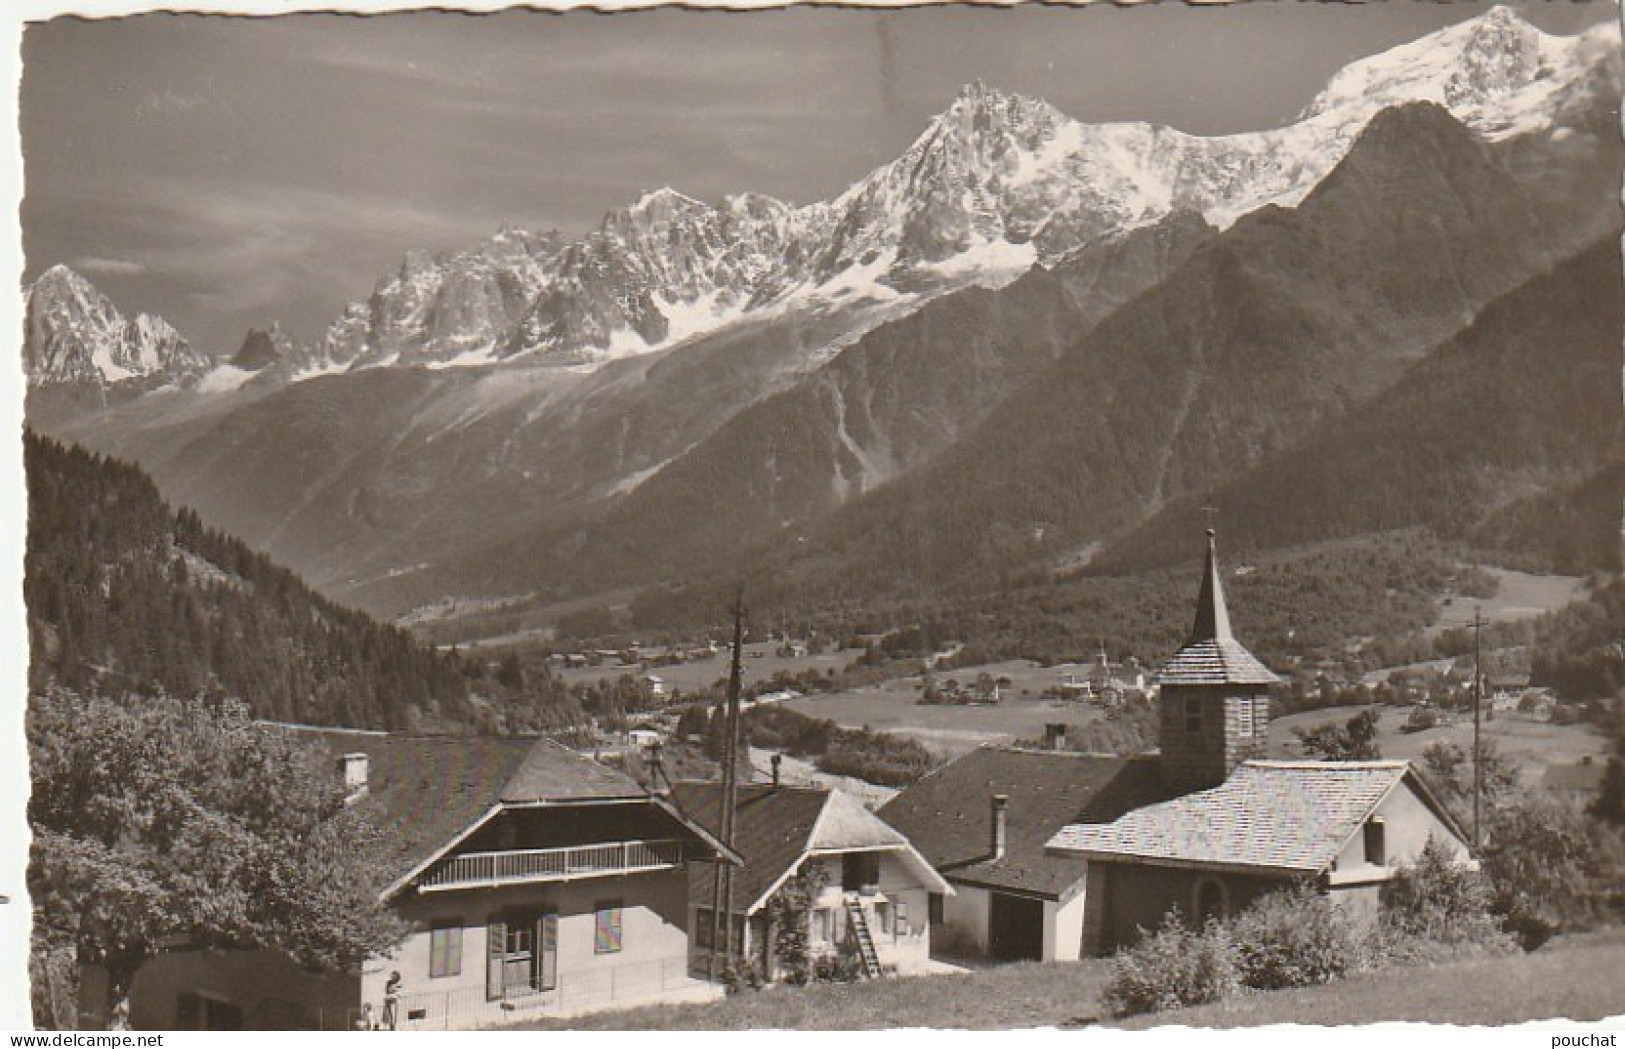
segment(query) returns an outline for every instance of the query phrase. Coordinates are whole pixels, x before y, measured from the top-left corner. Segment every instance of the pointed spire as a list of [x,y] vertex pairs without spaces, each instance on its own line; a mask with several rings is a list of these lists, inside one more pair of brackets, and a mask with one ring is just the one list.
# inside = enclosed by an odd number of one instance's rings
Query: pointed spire
[[1204,571],[1197,603],[1195,619],[1187,645],[1209,640],[1229,640],[1233,639],[1216,556],[1216,531],[1210,527],[1207,531],[1208,546]]

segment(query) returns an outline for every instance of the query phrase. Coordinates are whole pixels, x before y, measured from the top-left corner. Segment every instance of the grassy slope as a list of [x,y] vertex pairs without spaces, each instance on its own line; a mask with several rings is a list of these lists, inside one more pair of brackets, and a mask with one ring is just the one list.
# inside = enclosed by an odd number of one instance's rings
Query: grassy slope
[[[1530,955],[1449,963],[1421,969],[1394,969],[1320,988],[1261,994],[1219,1005],[1136,1018],[1124,1026],[1145,1027],[1169,1024],[1222,1027],[1288,1023],[1330,1025],[1412,1020],[1469,1024],[1502,1024],[1561,1017],[1586,1021],[1625,1014],[1625,930],[1568,939]],[[555,1021],[528,1025],[528,1029],[662,1030],[742,1030],[755,1029],[858,1030],[917,1027],[965,1029],[1072,1026],[1100,1016],[1099,995],[1109,969],[1104,961],[1088,961],[1076,965],[1023,963],[973,973],[799,989],[777,987],[704,1006],[660,1006],[597,1014],[563,1023]]]
[[1124,1027],[1141,1028],[1170,1024],[1205,1027],[1235,1027],[1297,1022],[1328,1026],[1394,1021],[1420,1021],[1468,1025],[1496,1025],[1563,1018],[1586,1021],[1625,1016],[1625,934],[1617,931],[1572,939],[1534,954],[1445,964],[1425,969],[1399,969],[1359,976],[1328,987],[1261,994],[1224,1003],[1132,1019]]
[[[1586,755],[1606,754],[1609,740],[1590,724],[1563,725],[1540,721],[1519,713],[1502,713],[1481,723],[1482,738],[1495,744],[1502,756],[1520,771],[1520,782],[1527,788],[1537,787],[1550,766],[1574,764]],[[1414,734],[1400,731],[1409,716],[1408,708],[1373,706],[1340,707],[1301,712],[1271,721],[1268,752],[1272,758],[1298,759],[1304,756],[1293,732],[1296,727],[1312,728],[1327,723],[1341,723],[1363,710],[1373,709],[1379,712],[1377,744],[1383,759],[1409,760],[1421,766],[1423,751],[1436,742],[1449,742],[1469,750],[1471,746],[1472,722],[1470,711],[1451,714],[1449,722]]]

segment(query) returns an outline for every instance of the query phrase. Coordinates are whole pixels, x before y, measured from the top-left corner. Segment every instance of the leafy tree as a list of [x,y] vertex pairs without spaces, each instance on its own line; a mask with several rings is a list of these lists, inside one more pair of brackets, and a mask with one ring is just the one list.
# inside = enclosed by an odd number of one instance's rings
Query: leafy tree
[[[1440,741],[1423,750],[1423,767],[1428,780],[1443,803],[1463,823],[1470,822],[1473,810],[1473,773],[1470,753],[1458,744]],[[1492,808],[1513,791],[1518,784],[1518,770],[1509,760],[1502,756],[1494,740],[1481,741],[1479,749],[1484,809]]]
[[1595,917],[1602,881],[1619,873],[1607,870],[1597,832],[1576,808],[1551,797],[1535,793],[1509,797],[1492,809],[1481,854],[1482,867],[1493,886],[1493,907],[1528,950],[1535,948],[1556,932],[1586,927]]
[[1298,728],[1296,733],[1304,750],[1326,761],[1343,761],[1374,760],[1380,758],[1380,751],[1375,739],[1379,716],[1375,710],[1365,710],[1351,717],[1342,725],[1330,722],[1308,729]]
[[1595,819],[1619,829],[1625,829],[1625,761],[1618,754],[1609,756],[1597,797],[1588,805],[1587,813]]
[[525,684],[525,674],[517,653],[510,652],[501,660],[496,676],[496,681],[506,687],[512,689],[522,689]]
[[64,952],[105,968],[116,1017],[141,966],[176,940],[211,948],[277,947],[307,966],[349,968],[398,944],[406,929],[379,901],[380,837],[359,810],[346,804],[342,785],[326,755],[282,731],[253,721],[239,702],[202,706],[163,695],[120,701],[50,687],[32,697],[27,719],[32,793],[28,812],[34,839],[28,878],[43,950]]

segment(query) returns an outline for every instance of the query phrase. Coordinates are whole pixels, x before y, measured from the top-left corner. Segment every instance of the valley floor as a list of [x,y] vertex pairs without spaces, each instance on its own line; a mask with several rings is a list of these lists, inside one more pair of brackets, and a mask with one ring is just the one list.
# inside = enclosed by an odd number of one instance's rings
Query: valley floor
[[[1137,1029],[1173,1024],[1220,1028],[1292,1023],[1324,1026],[1409,1021],[1472,1025],[1499,1025],[1563,1018],[1582,1021],[1616,1018],[1609,1026],[1625,1030],[1625,929],[1563,938],[1534,953],[1382,971],[1315,988],[1255,994],[1215,1005],[1133,1018],[1120,1025]],[[864,1030],[918,1027],[983,1030],[1040,1027],[1071,1027],[1100,1021],[1099,996],[1110,970],[1107,961],[1092,960],[1074,964],[1022,963],[962,974],[804,988],[775,987],[704,1006],[661,1006],[598,1014],[567,1022],[537,1023],[525,1029],[672,1030]]]

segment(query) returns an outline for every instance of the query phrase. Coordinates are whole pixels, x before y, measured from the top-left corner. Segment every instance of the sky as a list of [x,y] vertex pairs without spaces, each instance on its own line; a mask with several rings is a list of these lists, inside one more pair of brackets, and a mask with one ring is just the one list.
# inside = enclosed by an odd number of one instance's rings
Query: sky
[[[696,11],[325,14],[257,18],[163,14],[93,21],[58,18],[25,27],[19,120],[24,158],[24,279],[64,261],[84,273],[125,311],[161,313],[201,350],[232,352],[249,327],[279,322],[303,338],[316,340],[347,302],[364,298],[407,251],[467,248],[507,225],[580,235],[643,191],[668,185],[706,201],[748,190],[799,203],[829,198],[901,152],[969,80],[1042,97],[1082,121],[1145,119],[1204,135],[1276,126],[1291,120],[1333,72],[1349,61],[1483,12],[1485,4],[1299,2],[1144,6]],[[1572,32],[1618,14],[1600,3],[1524,2],[1510,5],[1548,32]]]

